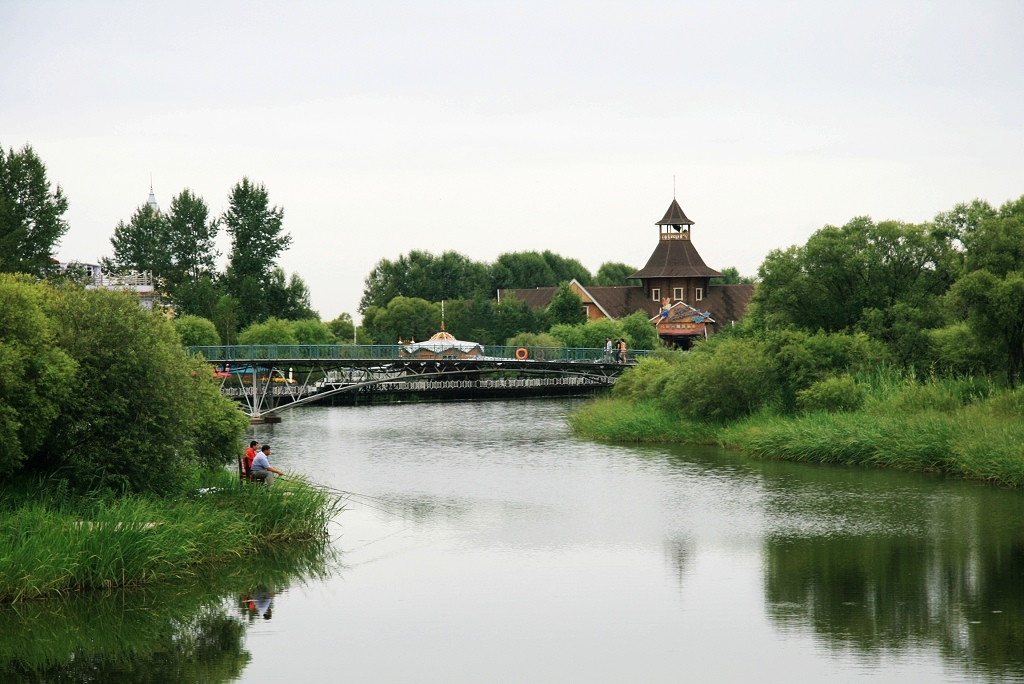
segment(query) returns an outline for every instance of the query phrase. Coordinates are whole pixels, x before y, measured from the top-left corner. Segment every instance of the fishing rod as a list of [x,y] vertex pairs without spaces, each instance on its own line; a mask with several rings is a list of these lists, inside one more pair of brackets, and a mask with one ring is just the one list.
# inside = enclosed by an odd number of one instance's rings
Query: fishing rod
[[349,501],[360,504],[369,508],[402,518],[408,518],[404,514],[378,507],[358,499],[364,498],[379,502],[390,503],[387,499],[336,488],[324,484],[311,481],[305,478],[295,478],[281,475],[282,479],[300,480],[313,487],[340,496]]

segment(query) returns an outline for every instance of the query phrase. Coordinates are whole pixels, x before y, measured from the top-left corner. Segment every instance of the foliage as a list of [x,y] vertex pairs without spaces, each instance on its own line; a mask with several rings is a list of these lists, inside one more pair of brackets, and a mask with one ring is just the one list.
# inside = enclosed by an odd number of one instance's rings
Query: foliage
[[413,250],[394,261],[382,259],[376,264],[364,281],[364,292],[358,309],[362,314],[370,307],[384,308],[395,297],[419,298],[434,302],[453,299],[467,299],[488,290],[487,266],[454,251],[448,251],[438,256],[425,251]]
[[335,342],[335,338],[328,325],[314,318],[293,321],[292,328],[297,343],[304,345],[318,345],[331,344]]
[[268,487],[238,487],[237,476],[228,471],[202,474],[188,467],[173,472],[193,487],[215,487],[214,491],[201,497],[106,496],[74,497],[44,481],[25,489],[35,495],[20,502],[5,502],[0,518],[0,600],[23,599],[75,591],[179,580],[194,576],[198,567],[216,565],[263,549],[269,544],[319,542],[326,540],[327,522],[338,512],[338,502],[332,495],[294,479]]
[[171,200],[170,207],[166,220],[166,246],[169,259],[168,269],[164,274],[172,294],[187,283],[197,283],[203,278],[211,279],[215,271],[215,260],[218,255],[214,243],[218,231],[217,222],[210,219],[208,207],[203,199],[186,188]]
[[832,412],[843,411],[854,411],[859,409],[863,406],[867,393],[865,388],[849,375],[843,375],[836,377],[830,377],[816,382],[806,389],[798,391],[796,399],[798,406],[802,412],[824,411]]
[[665,387],[679,359],[646,357],[640,359],[636,366],[623,373],[614,386],[613,393],[616,397],[621,397],[634,402],[649,401],[660,401],[664,398]]
[[563,346],[559,340],[547,333],[534,333],[524,332],[516,335],[505,341],[505,346],[514,347],[527,347],[531,348],[536,347],[555,348]]
[[351,315],[344,311],[335,319],[327,323],[328,328],[335,339],[338,343],[344,344],[353,340],[355,328]]
[[602,263],[593,279],[593,285],[598,286],[627,286],[640,285],[641,281],[637,279],[630,279],[629,276],[639,270],[622,262],[609,262]]
[[583,309],[582,298],[566,283],[562,283],[556,290],[548,307],[547,311],[552,324],[566,324],[570,325],[587,323],[587,316]]
[[123,272],[135,271],[152,273],[156,277],[164,277],[169,269],[170,254],[168,228],[165,218],[147,203],[138,207],[128,222],[119,221],[110,240],[114,256],[104,264],[105,269]]
[[630,347],[634,349],[647,350],[657,349],[662,343],[656,329],[645,312],[637,311],[622,318],[618,321],[623,335],[627,340]]
[[510,338],[518,333],[525,332],[539,333],[547,330],[549,324],[544,313],[536,311],[527,304],[511,296],[507,296],[493,306],[492,329],[491,333],[495,341],[502,341]]
[[397,344],[400,339],[404,341],[415,340],[426,340],[440,329],[440,306],[422,299],[398,296],[394,298],[383,308],[370,306],[364,313],[363,321],[369,333],[381,344]]
[[745,276],[741,275],[736,267],[727,267],[720,270],[721,277],[712,278],[710,284],[754,284],[755,278],[751,276]]
[[489,274],[492,291],[500,289],[520,289],[555,286],[574,279],[584,286],[590,284],[591,277],[589,272],[578,260],[566,258],[547,250],[542,253],[533,251],[502,253],[490,268]]
[[618,400],[599,399],[588,403],[569,416],[569,423],[574,432],[596,439],[621,443],[656,442],[682,442],[698,444],[714,444],[716,433],[714,428],[695,421],[681,420],[677,412],[667,410],[660,402],[650,401],[627,402]]
[[69,206],[60,185],[51,190],[45,166],[29,145],[17,151],[9,147],[6,154],[0,144],[0,272],[22,272],[42,276],[53,269],[51,258],[58,241],[68,231],[68,225],[63,216]]
[[74,362],[65,352],[53,346],[53,325],[44,312],[43,288],[33,284],[28,276],[0,274],[0,436],[0,469],[9,473],[20,467],[27,457],[39,451],[50,429],[59,418],[61,404],[67,397],[76,368]]
[[103,487],[141,491],[172,491],[182,486],[182,480],[166,474],[194,464],[209,468],[234,459],[238,440],[245,427],[245,417],[229,399],[221,397],[207,363],[185,356],[172,324],[160,316],[140,309],[134,297],[113,291],[72,288],[51,289],[41,284],[43,308],[53,327],[53,345],[72,359],[78,367],[58,405],[58,416],[40,445],[27,456],[26,467],[65,478],[81,489]]
[[220,345],[221,341],[216,328],[210,320],[195,315],[183,315],[174,320],[174,326],[182,345],[187,347],[196,346],[213,346]]
[[263,184],[255,184],[246,176],[232,188],[229,197],[229,207],[220,218],[232,240],[228,269],[225,276],[227,292],[241,303],[241,325],[264,319],[267,314],[266,291],[271,282],[278,256],[291,244],[291,237],[282,232],[283,210],[278,206],[270,207],[268,192]]
[[286,274],[283,268],[276,267],[271,270],[263,291],[265,309],[263,313],[291,320],[300,320],[319,317],[311,308],[309,289],[300,276],[296,273],[291,274],[286,283]]
[[768,403],[772,394],[770,369],[763,344],[753,340],[727,339],[715,345],[700,345],[679,364],[665,385],[664,400],[666,405],[692,420],[725,421],[748,415]]
[[292,322],[274,317],[270,317],[261,323],[253,323],[238,334],[238,344],[247,345],[293,345],[299,343]]

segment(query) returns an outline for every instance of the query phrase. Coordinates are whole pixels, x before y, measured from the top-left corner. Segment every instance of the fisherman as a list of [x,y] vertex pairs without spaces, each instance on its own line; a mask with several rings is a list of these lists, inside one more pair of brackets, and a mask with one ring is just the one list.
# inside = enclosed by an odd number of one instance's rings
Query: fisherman
[[253,462],[256,457],[259,446],[259,442],[255,440],[251,440],[249,446],[245,451],[243,459],[243,466],[244,474],[248,477],[251,472]]
[[269,486],[273,486],[275,475],[283,475],[282,471],[272,467],[269,461],[269,456],[271,452],[271,446],[268,444],[264,444],[261,450],[253,460],[251,474],[254,479],[264,482]]

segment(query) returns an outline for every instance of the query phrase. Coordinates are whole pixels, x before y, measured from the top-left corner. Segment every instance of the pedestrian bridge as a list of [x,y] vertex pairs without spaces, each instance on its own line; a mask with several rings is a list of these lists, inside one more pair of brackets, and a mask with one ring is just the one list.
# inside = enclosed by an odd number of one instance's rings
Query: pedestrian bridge
[[[200,355],[214,365],[222,382],[222,392],[242,402],[251,419],[258,421],[285,408],[321,400],[343,392],[382,393],[414,393],[433,388],[439,383],[446,389],[471,391],[499,387],[550,388],[552,393],[571,386],[596,388],[613,384],[620,373],[651,352],[629,350],[622,361],[600,349],[586,348],[481,346],[476,353],[466,353],[456,348],[433,351],[410,345],[237,345],[190,347],[186,351]],[[516,383],[509,380],[527,380]]]

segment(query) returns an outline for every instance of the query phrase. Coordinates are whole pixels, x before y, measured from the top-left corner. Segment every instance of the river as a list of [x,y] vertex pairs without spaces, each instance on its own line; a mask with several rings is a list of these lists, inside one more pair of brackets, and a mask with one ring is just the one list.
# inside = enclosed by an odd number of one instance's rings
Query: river
[[[1024,681],[1024,493],[912,473],[759,462],[716,448],[603,445],[570,436],[565,420],[575,401],[536,401],[300,408],[286,413],[282,424],[255,427],[257,439],[272,442],[275,466],[355,494],[331,531],[335,556],[325,569],[196,604],[196,615],[209,622],[188,629],[199,670],[181,669],[183,680],[200,675],[205,681],[498,682],[617,682]],[[103,602],[126,602],[117,594],[63,611],[95,617]],[[165,643],[182,644],[182,616],[168,616],[180,627]],[[35,617],[20,614],[16,629],[33,629]],[[0,613],[0,633],[12,633],[10,617]]]

